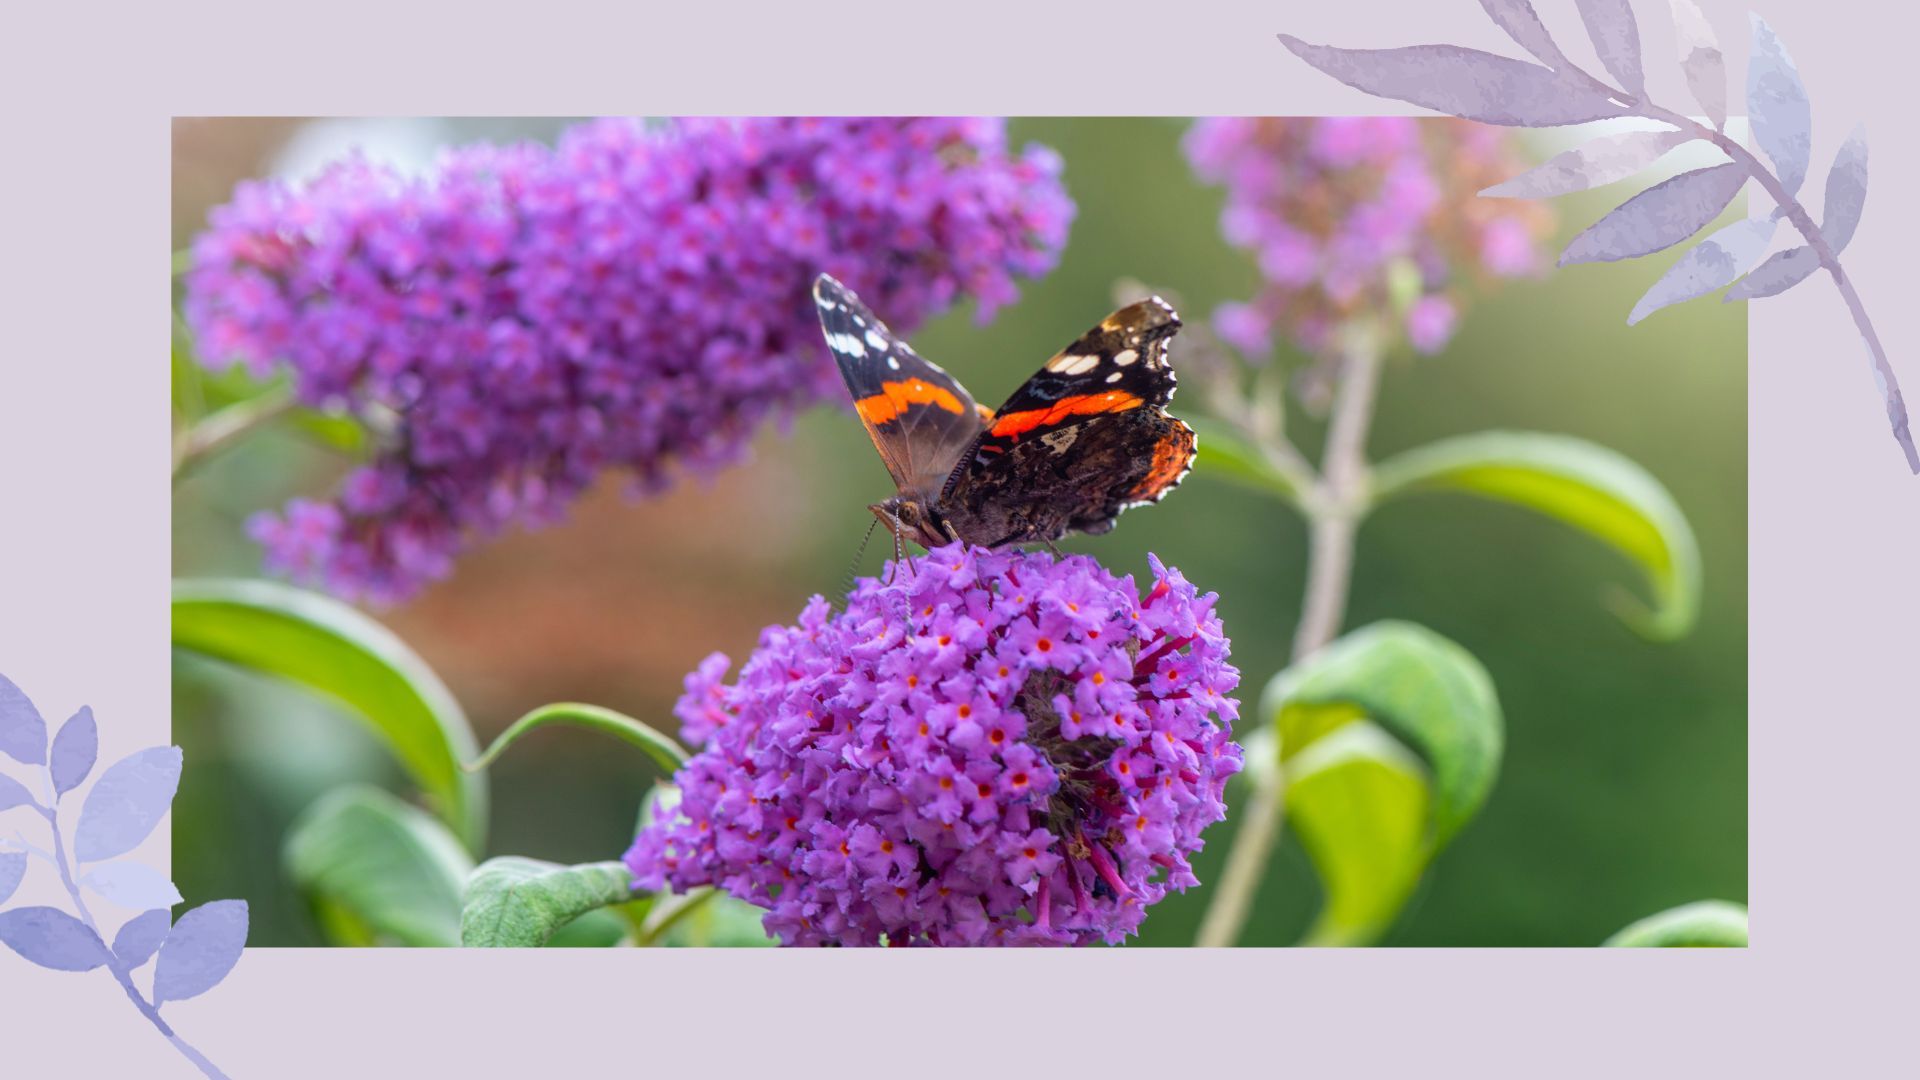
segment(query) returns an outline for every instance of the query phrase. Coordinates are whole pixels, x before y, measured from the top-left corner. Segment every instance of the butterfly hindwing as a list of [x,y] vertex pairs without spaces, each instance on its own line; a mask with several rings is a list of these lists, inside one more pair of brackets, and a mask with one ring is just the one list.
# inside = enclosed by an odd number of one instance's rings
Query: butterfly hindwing
[[1195,436],[1188,426],[1165,411],[1177,383],[1168,359],[1169,341],[1181,326],[1177,313],[1157,296],[1117,311],[1052,358],[994,414],[972,449],[949,476],[942,503],[964,535],[990,545],[1054,539],[1068,531],[1105,532],[1126,507],[1158,500],[1187,474],[1195,453]]
[[822,274],[815,283],[814,297],[828,346],[833,353],[860,416],[895,483],[902,492],[936,493],[951,473],[956,462],[984,428],[983,411],[964,387],[944,370],[916,353],[888,329],[855,295],[830,276]]

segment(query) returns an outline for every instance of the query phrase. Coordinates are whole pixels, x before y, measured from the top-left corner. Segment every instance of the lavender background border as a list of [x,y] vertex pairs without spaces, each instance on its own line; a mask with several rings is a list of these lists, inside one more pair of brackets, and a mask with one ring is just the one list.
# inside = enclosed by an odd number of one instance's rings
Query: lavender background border
[[[1671,1072],[1752,1064],[1863,1072],[1890,1058],[1911,940],[1889,920],[1859,920],[1916,893],[1920,867],[1886,857],[1909,842],[1911,762],[1920,756],[1912,611],[1920,594],[1920,502],[1862,383],[1868,377],[1831,291],[1808,287],[1751,307],[1752,859],[1757,927],[1751,951],[1122,952],[1074,956],[674,953],[645,957],[592,950],[514,953],[252,950],[219,994],[179,1004],[175,1019],[215,1046],[233,1076],[333,1076],[370,1062],[493,1075],[529,1065],[711,1070],[719,1056],[741,1063],[735,1011],[711,1006],[758,982],[794,1007],[756,1010],[753,1043],[772,1051],[818,1039],[822,999],[860,1035],[859,1060],[916,1060],[1014,984],[1103,985],[1118,977],[1164,979],[1165,994],[1135,995],[1173,1030],[1184,1010],[1205,1010],[1207,1038],[1127,1039],[1129,1065],[1178,1068],[1239,1057],[1271,1067],[1432,1067],[1434,1047],[1473,1048],[1572,1075],[1617,1074],[1647,1060],[1648,1041]],[[355,0],[273,14],[242,4],[185,4],[117,13],[108,32],[84,14],[42,5],[16,18],[19,57],[0,77],[16,110],[0,206],[17,217],[0,273],[12,349],[0,373],[0,499],[8,518],[0,561],[0,659],[41,701],[83,701],[120,719],[103,757],[167,738],[167,425],[161,362],[169,113],[707,112],[1410,113],[1338,85],[1280,50],[1273,33],[1367,47],[1444,40],[1500,52],[1511,48],[1468,0],[1364,0],[1349,6],[1115,3],[1094,12],[983,2],[964,18],[885,3],[779,7],[751,20],[624,5],[551,3],[531,26],[517,5],[476,1],[460,17]],[[1920,173],[1906,88],[1917,18],[1871,0],[1703,2],[1722,41],[1742,41],[1751,5],[1788,41],[1826,116],[1863,119],[1874,133],[1875,197],[1848,257],[1896,364],[1920,354],[1920,328],[1897,296],[1920,203],[1900,195]],[[9,1069],[25,1075],[191,1075],[102,979],[55,978],[21,963],[0,963],[0,1037]],[[1089,1049],[1060,1030],[1120,1035],[1111,1001],[1092,995],[1059,1003],[1051,1021],[1009,1036],[1032,1064],[1086,1066]],[[1682,100],[1664,2],[1639,2],[1655,94]],[[1544,19],[1579,40],[1571,5],[1542,0]],[[509,1000],[521,1014],[516,1029],[470,1023]],[[1829,160],[1845,130],[1816,127],[1814,160]],[[131,856],[164,865],[164,828]]]

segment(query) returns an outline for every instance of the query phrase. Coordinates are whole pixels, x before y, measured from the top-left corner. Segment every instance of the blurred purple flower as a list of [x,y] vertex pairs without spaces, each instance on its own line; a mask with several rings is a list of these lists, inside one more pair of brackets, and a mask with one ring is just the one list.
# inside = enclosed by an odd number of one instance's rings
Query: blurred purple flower
[[253,524],[272,568],[344,593],[391,601],[446,573],[470,537],[552,522],[605,469],[627,469],[643,494],[669,486],[676,471],[708,472],[738,459],[761,422],[845,393],[819,337],[807,291],[817,272],[834,273],[906,328],[970,295],[984,317],[1017,295],[1014,278],[1042,274],[1054,265],[1075,209],[1061,186],[1059,157],[1039,146],[1010,153],[998,119],[803,119],[690,120],[652,131],[630,120],[601,120],[566,131],[556,147],[479,145],[452,150],[429,178],[415,180],[352,158],[299,190],[268,181],[242,184],[194,244],[185,311],[209,366],[243,363],[260,375],[286,365],[303,403],[349,410],[386,435],[384,449],[326,504],[299,501]]
[[1406,332],[1410,343],[1421,353],[1432,354],[1441,350],[1453,334],[1457,314],[1452,302],[1443,295],[1429,294],[1415,301],[1408,310],[1406,318]]
[[1200,597],[1178,572],[1150,559],[1156,581],[1143,602],[1131,577],[1116,578],[1086,556],[996,553],[955,544],[931,551],[890,585],[862,578],[839,615],[816,596],[793,627],[769,627],[733,685],[722,684],[728,659],[716,653],[689,676],[677,713],[698,753],[677,775],[681,801],[640,833],[625,859],[641,888],[714,886],[769,910],[765,927],[788,944],[897,945],[1077,944],[1124,940],[1166,891],[1197,885],[1188,859],[1202,847],[1201,831],[1224,816],[1223,785],[1241,766],[1241,749],[1230,740],[1238,680],[1210,593]]
[[1478,199],[1477,192],[1517,170],[1509,137],[1491,128],[1459,120],[1368,117],[1326,118],[1206,118],[1193,124],[1184,145],[1196,174],[1228,189],[1220,226],[1227,241],[1252,252],[1267,284],[1247,302],[1222,305],[1213,318],[1219,336],[1255,360],[1265,358],[1276,330],[1308,352],[1320,352],[1337,339],[1334,329],[1358,317],[1402,325],[1409,341],[1423,353],[1442,350],[1453,333],[1467,280],[1532,274],[1540,266],[1535,246],[1552,224],[1547,212],[1532,202]]

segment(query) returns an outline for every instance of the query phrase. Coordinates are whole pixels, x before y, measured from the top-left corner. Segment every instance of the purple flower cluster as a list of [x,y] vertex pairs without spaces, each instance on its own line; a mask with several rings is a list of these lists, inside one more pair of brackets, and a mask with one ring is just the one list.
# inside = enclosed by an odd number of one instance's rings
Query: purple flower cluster
[[764,924],[786,944],[897,945],[1077,944],[1124,940],[1165,892],[1197,885],[1188,859],[1202,847],[1201,830],[1224,816],[1223,788],[1242,763],[1232,738],[1238,679],[1211,595],[1199,596],[1179,573],[1151,560],[1155,583],[1143,601],[1131,577],[1116,578],[1088,557],[990,552],[955,543],[901,568],[893,585],[862,578],[839,615],[816,596],[793,627],[769,627],[733,685],[721,682],[729,661],[716,653],[691,674],[677,710],[687,740],[702,748],[679,773],[680,803],[642,831],[625,858],[641,888],[714,886],[769,910]]
[[444,574],[469,537],[551,521],[605,469],[626,469],[642,493],[666,486],[677,468],[703,472],[737,460],[760,422],[844,393],[821,341],[807,289],[818,272],[834,273],[905,328],[969,295],[985,315],[1016,296],[1014,277],[1044,274],[1056,261],[1073,214],[1055,154],[1041,146],[1010,153],[999,120],[890,118],[688,121],[653,129],[631,120],[601,120],[568,130],[555,146],[471,146],[450,152],[429,177],[414,179],[354,158],[298,189],[271,182],[243,183],[194,244],[185,311],[209,365],[244,363],[263,376],[284,363],[303,403],[352,411],[383,437],[378,458],[349,475],[333,502],[297,501],[254,524],[273,568],[344,593],[391,601]]
[[1339,327],[1357,318],[1398,319],[1398,330],[1422,353],[1438,352],[1452,338],[1466,281],[1527,275],[1541,268],[1536,245],[1551,227],[1551,214],[1532,201],[1479,199],[1476,193],[1520,171],[1510,136],[1494,128],[1455,119],[1342,118],[1209,118],[1196,121],[1184,142],[1189,161],[1200,178],[1227,187],[1221,227],[1228,242],[1254,252],[1266,284],[1250,302],[1221,305],[1213,320],[1219,336],[1254,358],[1267,356],[1278,332],[1309,352],[1320,353],[1332,346]]

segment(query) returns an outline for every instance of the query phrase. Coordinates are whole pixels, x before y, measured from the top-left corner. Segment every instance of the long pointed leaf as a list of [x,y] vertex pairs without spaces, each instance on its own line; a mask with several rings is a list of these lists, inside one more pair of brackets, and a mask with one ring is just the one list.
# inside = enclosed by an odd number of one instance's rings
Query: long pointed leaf
[[1734,285],[1723,298],[1725,302],[1763,298],[1783,292],[1810,276],[1820,265],[1818,255],[1811,247],[1803,245],[1775,253],[1770,256]]
[[1481,192],[1482,196],[1531,198],[1548,197],[1586,190],[1622,180],[1637,173],[1676,147],[1691,140],[1692,136],[1676,129],[1623,132],[1599,137],[1555,156],[1534,169]]
[[1651,254],[1689,238],[1713,220],[1729,205],[1749,177],[1740,165],[1730,163],[1682,173],[1640,193],[1597,221],[1571,241],[1559,260],[1560,266],[1599,261],[1614,261]]
[[1554,41],[1528,0],[1480,0],[1482,8],[1516,43],[1549,67],[1558,70],[1568,66],[1567,58]]
[[1480,51],[1447,45],[1428,45],[1382,50],[1355,50],[1313,45],[1284,34],[1279,37],[1286,47],[1311,65],[1345,83],[1370,94],[1400,100],[1464,118],[1499,125],[1537,127],[1581,123],[1619,115],[1621,107],[1584,84],[1571,81],[1545,67]]
[[176,581],[172,625],[174,647],[191,650],[294,682],[346,704],[380,736],[430,799],[434,809],[476,850],[486,833],[486,779],[460,768],[478,749],[468,720],[451,692],[426,663],[392,632],[358,611],[331,598],[272,581]]
[[1613,450],[1570,437],[1535,433],[1485,432],[1441,440],[1382,462],[1373,475],[1376,503],[1418,491],[1467,493],[1523,506],[1580,529],[1630,558],[1646,577],[1653,597],[1651,611],[1622,591],[1608,605],[1641,634],[1657,640],[1671,640],[1690,631],[1697,615],[1702,582],[1698,543],[1686,518],[1665,488],[1641,467]]
[[1868,172],[1868,150],[1864,126],[1857,126],[1839,150],[1826,182],[1822,231],[1836,254],[1844,250],[1853,237],[1861,217],[1867,192]]
[[1718,230],[1687,251],[1638,301],[1627,318],[1629,325],[1636,324],[1656,310],[1697,297],[1729,284],[1751,267],[1765,250],[1776,228],[1776,221],[1770,217],[1738,221]]
[[1747,75],[1747,107],[1755,140],[1775,166],[1776,175],[1789,196],[1798,192],[1809,170],[1811,150],[1811,110],[1807,94],[1796,68],[1774,31],[1759,15],[1752,15],[1752,42]]
[[1577,0],[1577,5],[1597,55],[1606,69],[1620,84],[1622,89],[1638,98],[1646,95],[1637,22],[1628,0]]
[[1672,5],[1681,66],[1691,93],[1716,128],[1724,129],[1727,115],[1727,78],[1724,56],[1707,21],[1693,0],[1672,0]]

